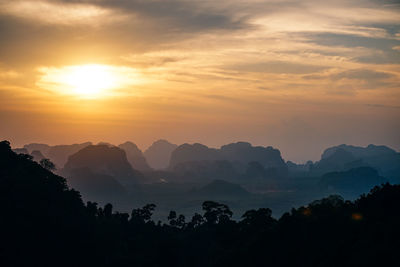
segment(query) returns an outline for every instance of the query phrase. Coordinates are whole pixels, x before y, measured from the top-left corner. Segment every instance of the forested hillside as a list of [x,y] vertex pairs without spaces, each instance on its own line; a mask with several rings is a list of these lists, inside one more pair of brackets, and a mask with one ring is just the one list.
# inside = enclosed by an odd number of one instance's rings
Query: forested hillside
[[115,212],[110,204],[100,207],[91,202],[84,204],[79,193],[67,187],[65,179],[51,172],[51,166],[43,161],[37,163],[28,155],[14,153],[6,140],[0,143],[0,200],[2,204],[0,219],[0,266],[7,266],[398,266],[400,262],[398,251],[400,244],[400,186],[387,184],[373,188],[369,194],[363,195],[354,201],[346,201],[336,195],[313,202],[306,206],[294,209],[279,218],[272,217],[269,207],[246,211],[238,221],[232,219],[232,211],[227,205],[212,201],[205,201],[202,206],[203,213],[188,218],[171,211],[167,219],[168,223],[154,222],[151,217],[156,206],[152,204],[133,209],[130,214]]

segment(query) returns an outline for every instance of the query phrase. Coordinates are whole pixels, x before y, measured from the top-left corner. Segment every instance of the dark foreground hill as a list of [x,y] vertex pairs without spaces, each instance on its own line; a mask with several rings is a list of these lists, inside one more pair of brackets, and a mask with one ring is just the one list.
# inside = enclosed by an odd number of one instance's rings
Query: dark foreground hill
[[[65,179],[43,168],[37,163],[33,161],[31,156],[24,154],[16,154],[11,151],[8,142],[0,142],[0,201],[2,205],[2,211],[0,217],[0,233],[2,241],[0,245],[0,266],[21,266],[30,263],[34,266],[45,266],[58,265],[59,260],[63,259],[62,265],[73,264],[78,257],[84,259],[84,251],[90,243],[93,237],[89,225],[90,218],[88,217],[87,210],[81,199],[79,192],[68,189]],[[75,259],[64,256],[68,254],[74,255]]]
[[203,214],[196,214],[189,220],[173,211],[169,214],[167,224],[153,222],[151,218],[155,206],[151,204],[132,210],[131,214],[114,212],[109,204],[100,209],[93,203],[84,204],[78,192],[68,188],[64,178],[54,174],[23,154],[18,155],[12,151],[8,142],[2,141],[0,145],[0,199],[2,206],[0,217],[0,266],[399,266],[398,249],[400,245],[400,187],[387,184],[375,188],[367,195],[362,196],[354,202],[344,200],[338,196],[330,196],[286,213],[279,219],[273,218],[268,208],[247,211],[239,222],[232,220],[232,213],[228,206],[212,201],[203,202]]

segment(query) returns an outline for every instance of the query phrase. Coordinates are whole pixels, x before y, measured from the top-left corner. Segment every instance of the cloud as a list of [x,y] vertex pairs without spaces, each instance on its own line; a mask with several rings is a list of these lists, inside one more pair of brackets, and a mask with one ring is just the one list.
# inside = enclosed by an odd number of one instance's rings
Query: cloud
[[367,69],[352,69],[354,70],[349,70],[334,74],[330,76],[332,80],[348,79],[352,79],[368,81],[384,80],[392,78],[396,78],[396,75],[394,75],[390,73],[375,71]]
[[365,105],[369,107],[380,108],[396,109],[400,109],[400,106],[392,105],[376,104],[367,104]]
[[372,69],[360,68],[355,69],[341,70],[333,69],[320,73],[301,76],[304,80],[321,84],[324,84],[326,88],[329,88],[327,94],[337,94],[342,95],[355,96],[355,93],[360,90],[389,90],[397,88],[400,86],[398,75],[391,72],[377,71]]
[[68,3],[44,1],[20,0],[13,1],[0,1],[0,13],[1,13],[32,21],[38,23],[68,25],[84,24],[87,25],[98,25],[116,18],[116,14],[107,9],[95,5],[78,3]]
[[122,1],[118,0],[112,1],[76,1],[70,0],[60,1],[38,0],[26,0],[4,1],[0,1],[1,13],[29,20],[33,20],[39,23],[70,25],[82,24],[95,25],[107,22],[117,23],[124,22],[124,25],[118,25],[127,27],[131,22],[143,24],[160,24],[160,26],[167,26],[171,28],[175,31],[185,32],[190,31],[200,31],[206,29],[238,29],[246,26],[246,23],[242,17],[238,16],[231,16],[231,13],[216,10],[214,6],[209,7],[195,1],[178,1],[174,0],[156,1],[150,0],[146,1],[138,0]]
[[281,73],[300,74],[317,72],[328,68],[325,66],[321,66],[305,64],[288,62],[280,61],[272,61],[268,62],[250,63],[245,63],[226,67],[231,69],[248,72],[253,72],[274,73]]
[[[109,55],[107,60],[125,59],[130,55],[172,49],[184,51],[187,47],[187,40],[207,44],[200,49],[208,50],[210,44],[217,45],[220,52],[244,44],[248,50],[248,43],[252,42],[267,49],[280,50],[301,48],[297,53],[311,52],[330,53],[337,57],[347,58],[349,52],[343,53],[333,47],[342,46],[353,47],[350,40],[356,40],[357,46],[383,50],[388,45],[392,47],[400,44],[388,40],[395,37],[395,33],[391,33],[388,25],[397,25],[399,18],[396,8],[390,7],[373,2],[347,1],[288,1],[281,0],[261,1],[243,1],[237,0],[212,2],[208,1],[164,0],[116,0],[112,1],[96,0],[59,0],[55,1],[31,0],[0,1],[1,10],[0,15],[0,32],[3,37],[0,43],[0,59],[8,62],[31,61],[44,60],[65,61],[65,56],[61,58],[60,54],[67,55],[71,60],[88,61]],[[369,56],[362,55],[355,60],[367,62],[374,61]],[[142,66],[163,63],[149,58],[149,63],[142,62]],[[385,47],[370,46],[380,38]],[[398,59],[391,54],[384,57],[386,61]],[[275,57],[267,61],[287,61],[289,60]],[[274,48],[270,48],[269,41],[278,42]],[[287,66],[291,74],[293,71],[292,66]],[[376,53],[372,56],[379,57],[381,53]],[[51,51],[62,51],[55,54]],[[279,56],[285,55],[283,50]],[[258,62],[248,62],[254,65]],[[48,66],[48,62],[41,63]]]
[[170,63],[175,63],[185,59],[185,58],[181,56],[171,55],[167,53],[147,53],[143,54],[133,54],[125,56],[122,56],[122,60],[123,59],[130,63],[131,66],[143,68],[147,68],[162,67]]
[[[223,94],[236,99],[250,98],[247,108],[251,109],[253,99],[274,98],[278,104],[290,97],[319,101],[337,101],[374,98],[364,89],[384,90],[387,95],[396,95],[395,88],[398,84],[400,55],[396,47],[400,46],[398,6],[391,2],[357,0],[353,1],[337,0],[333,1],[249,0],[194,1],[188,0],[119,0],[107,1],[103,0],[5,1],[0,0],[0,60],[7,68],[30,77],[32,88],[43,82],[43,73],[36,70],[41,65],[51,70],[62,70],[67,66],[86,64],[102,64],[138,70],[147,79],[153,81],[150,85],[140,85],[143,92],[171,97],[178,94],[184,97],[190,92],[202,92],[216,99]],[[382,102],[388,101],[386,95],[381,94]],[[127,84],[125,91],[130,89]]]
[[[338,47],[351,48],[353,51],[352,60],[357,62],[377,64],[395,64],[400,62],[400,54],[392,48],[400,45],[400,40],[397,40],[394,35],[391,35],[386,38],[380,37],[370,37],[347,34],[325,33],[319,33],[317,34],[306,34],[309,42],[328,47]],[[364,49],[365,53],[361,53]]]

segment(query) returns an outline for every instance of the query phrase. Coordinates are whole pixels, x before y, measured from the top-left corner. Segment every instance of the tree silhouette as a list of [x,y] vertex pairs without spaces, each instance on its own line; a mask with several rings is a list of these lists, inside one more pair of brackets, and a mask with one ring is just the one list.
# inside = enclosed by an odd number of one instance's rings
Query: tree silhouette
[[255,227],[262,227],[266,225],[271,225],[275,223],[276,223],[276,221],[272,216],[272,212],[270,209],[266,208],[261,208],[257,210],[251,210],[247,211],[242,215],[242,219],[241,223],[244,225]]
[[189,225],[190,228],[194,228],[198,227],[204,223],[204,219],[203,216],[197,213],[195,213],[192,218],[188,225]]
[[205,219],[208,224],[214,224],[221,223],[229,221],[233,214],[233,213],[229,208],[227,205],[212,201],[205,201],[202,205],[202,209],[205,211],[204,216]]
[[40,160],[40,165],[44,168],[50,171],[54,171],[56,170],[56,166],[55,165],[50,159],[45,158]]
[[170,211],[170,212],[167,219],[168,219],[170,225],[174,227],[177,225],[176,219],[177,217],[177,215],[175,211]]
[[137,224],[144,224],[150,222],[153,212],[156,207],[156,205],[154,204],[146,204],[144,207],[132,210],[130,222]]

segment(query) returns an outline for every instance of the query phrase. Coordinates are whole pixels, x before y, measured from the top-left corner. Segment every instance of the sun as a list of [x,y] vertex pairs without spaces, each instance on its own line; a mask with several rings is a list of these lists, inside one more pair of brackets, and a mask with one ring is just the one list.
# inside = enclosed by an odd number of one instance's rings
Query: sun
[[41,75],[36,84],[40,88],[62,95],[66,95],[81,99],[101,99],[128,95],[139,94],[138,85],[148,84],[148,80],[136,69],[131,67],[99,64],[83,64],[81,65],[70,65],[59,67],[39,67],[38,71]]
[[73,92],[75,94],[83,97],[87,97],[91,98],[100,96],[108,90],[112,88],[116,85],[116,78],[113,73],[109,66],[103,65],[89,64],[91,65],[87,65],[73,66],[65,73],[63,81]]

